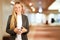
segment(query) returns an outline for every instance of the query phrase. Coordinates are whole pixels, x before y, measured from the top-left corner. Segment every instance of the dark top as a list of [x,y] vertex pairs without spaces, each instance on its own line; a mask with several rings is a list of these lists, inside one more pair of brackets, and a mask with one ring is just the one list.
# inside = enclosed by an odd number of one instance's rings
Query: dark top
[[[22,40],[28,40],[27,35],[27,34],[29,31],[29,25],[27,16],[23,15],[22,16],[22,26],[27,29],[27,32],[21,34],[22,38]],[[16,36],[16,33],[12,30],[10,30],[10,26],[11,16],[13,15],[10,15],[8,19],[6,30],[6,32],[10,34],[11,35],[10,39],[13,40],[15,40]],[[16,23],[15,26],[17,26]]]
[[51,18],[51,23],[54,23],[55,22],[54,18]]

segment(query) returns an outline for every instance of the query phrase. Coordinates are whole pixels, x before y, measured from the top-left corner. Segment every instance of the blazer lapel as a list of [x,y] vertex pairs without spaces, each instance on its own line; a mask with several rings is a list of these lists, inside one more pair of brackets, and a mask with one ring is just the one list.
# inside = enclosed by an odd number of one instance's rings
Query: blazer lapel
[[24,26],[24,15],[22,15],[22,26]]
[[25,27],[26,21],[25,17],[26,16],[22,15],[22,26]]

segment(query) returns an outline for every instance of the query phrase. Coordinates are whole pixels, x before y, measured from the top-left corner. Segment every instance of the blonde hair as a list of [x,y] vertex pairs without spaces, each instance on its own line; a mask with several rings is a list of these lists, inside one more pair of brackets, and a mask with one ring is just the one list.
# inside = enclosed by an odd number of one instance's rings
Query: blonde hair
[[[15,28],[15,24],[17,23],[17,15],[16,12],[14,11],[14,7],[12,13],[11,21],[10,21],[10,29],[14,29]],[[20,4],[20,2],[16,2],[15,4]],[[22,6],[22,9],[23,9],[23,6],[21,5]],[[21,13],[23,13],[22,11]],[[23,10],[22,10],[23,11]]]

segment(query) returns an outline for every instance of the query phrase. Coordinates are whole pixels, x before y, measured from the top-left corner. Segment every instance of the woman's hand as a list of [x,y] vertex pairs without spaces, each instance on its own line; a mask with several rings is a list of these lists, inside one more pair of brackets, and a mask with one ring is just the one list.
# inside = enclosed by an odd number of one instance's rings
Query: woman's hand
[[20,29],[16,28],[15,27],[14,32],[18,34],[23,34],[21,33],[27,32],[27,29],[23,27]]
[[27,30],[27,29],[23,27],[22,26],[21,34],[28,31]]
[[14,31],[15,33],[20,34],[21,34],[21,29],[15,28]]

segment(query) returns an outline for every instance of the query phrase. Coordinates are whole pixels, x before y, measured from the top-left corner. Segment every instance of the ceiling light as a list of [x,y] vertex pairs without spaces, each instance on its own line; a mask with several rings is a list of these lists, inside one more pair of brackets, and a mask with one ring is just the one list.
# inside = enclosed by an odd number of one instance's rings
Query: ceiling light
[[35,8],[33,7],[31,7],[32,11],[35,11]]
[[15,2],[13,1],[11,1],[11,4],[15,4]]
[[43,11],[41,6],[40,8],[39,6],[39,12],[42,12]]
[[29,3],[29,6],[32,6],[32,3]]

